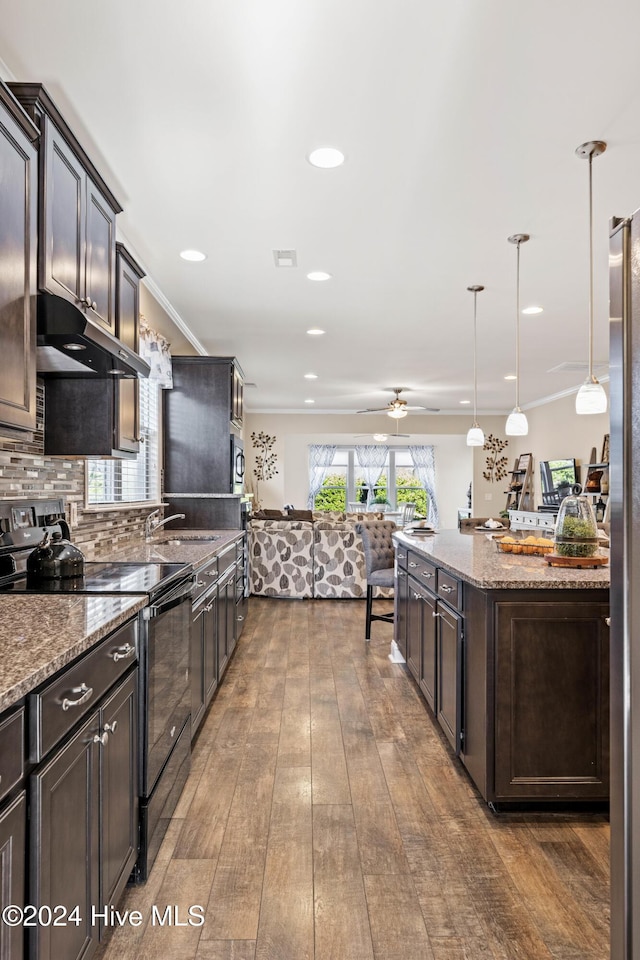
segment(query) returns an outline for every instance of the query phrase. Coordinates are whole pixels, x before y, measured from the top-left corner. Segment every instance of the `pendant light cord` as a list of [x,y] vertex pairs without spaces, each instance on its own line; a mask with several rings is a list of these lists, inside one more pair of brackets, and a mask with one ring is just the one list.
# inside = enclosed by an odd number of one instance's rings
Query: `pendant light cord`
[[520,255],[521,239],[516,242],[517,254],[517,281],[516,304],[516,408],[518,411],[520,406],[519,401],[520,365],[520,333],[519,329],[520,323],[519,319],[520,315]]
[[477,289],[474,293],[474,412],[473,425],[476,426],[477,422],[477,293]]
[[589,155],[589,251],[590,271],[589,294],[589,332],[588,355],[588,370],[589,380],[593,383],[593,286],[593,226],[592,171],[593,151]]

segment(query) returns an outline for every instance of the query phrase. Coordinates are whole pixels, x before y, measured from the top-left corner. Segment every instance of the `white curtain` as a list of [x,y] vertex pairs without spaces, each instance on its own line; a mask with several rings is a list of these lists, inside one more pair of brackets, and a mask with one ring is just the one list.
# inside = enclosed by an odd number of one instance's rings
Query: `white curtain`
[[139,355],[149,364],[151,369],[149,379],[155,380],[162,389],[169,389],[173,388],[172,367],[169,341],[160,334],[149,327],[145,319],[141,315],[139,334]]
[[389,449],[389,447],[381,444],[355,446],[356,459],[358,464],[363,470],[368,491],[367,505],[369,505],[374,498],[375,494],[374,488],[386,463]]
[[321,444],[311,444],[309,447],[309,484],[308,509],[313,509],[316,496],[320,490],[324,479],[328,470],[331,466],[337,449],[337,445]]
[[413,464],[420,483],[426,489],[428,500],[427,520],[437,528],[439,522],[439,518],[435,486],[435,455],[433,446],[409,446],[409,451],[412,458]]

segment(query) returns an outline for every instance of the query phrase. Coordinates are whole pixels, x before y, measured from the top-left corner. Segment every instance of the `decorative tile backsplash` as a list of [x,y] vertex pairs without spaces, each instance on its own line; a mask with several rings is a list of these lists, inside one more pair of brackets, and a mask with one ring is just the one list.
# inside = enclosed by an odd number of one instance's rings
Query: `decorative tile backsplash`
[[44,390],[39,383],[37,394],[37,428],[33,440],[7,439],[0,437],[0,499],[36,499],[59,497],[65,499],[67,519],[70,523],[73,542],[78,545],[88,559],[97,558],[144,535],[144,521],[151,509],[147,505],[115,510],[96,511],[95,506],[90,511],[84,510],[86,460],[44,456]]

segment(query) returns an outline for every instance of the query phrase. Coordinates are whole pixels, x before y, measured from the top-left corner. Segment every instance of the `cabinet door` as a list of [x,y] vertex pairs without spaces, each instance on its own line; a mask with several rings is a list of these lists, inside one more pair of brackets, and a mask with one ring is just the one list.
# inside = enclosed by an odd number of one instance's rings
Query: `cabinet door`
[[115,335],[115,228],[116,214],[102,194],[87,176],[86,181],[86,270],[85,296],[91,304],[90,318],[99,322]]
[[205,607],[203,628],[205,704],[209,703],[217,686],[218,681],[217,658],[218,654],[217,645],[217,634],[218,623],[217,610],[218,598],[215,592]]
[[0,108],[0,348],[2,355],[2,375],[0,379],[0,424],[21,430],[34,430],[36,425],[36,323],[35,308],[31,298],[36,289],[37,211],[37,156],[35,148],[14,120]]
[[137,712],[137,692],[138,672],[136,668],[106,701],[101,710],[100,734],[104,742],[99,744],[100,760],[101,803],[100,814],[101,866],[100,905],[116,904],[125,886],[137,858],[138,838],[138,797],[137,754],[138,729]]
[[[139,281],[139,275],[132,269],[123,255],[117,255],[116,297],[116,320],[117,336],[125,346],[136,352],[138,351]],[[122,379],[117,382],[116,397],[117,408],[115,417],[116,433],[115,446],[121,450],[136,454],[139,450],[139,384],[137,379]]]
[[218,663],[218,680],[220,681],[226,669],[230,655],[235,644],[235,632],[234,628],[235,618],[235,579],[232,570],[231,575],[226,575],[219,585],[218,592],[217,615],[217,641]]
[[422,591],[421,664],[419,685],[424,696],[432,710],[436,713],[438,708],[436,681],[437,622],[436,613],[437,602],[435,597],[427,591]]
[[396,578],[395,589],[395,595],[394,640],[403,657],[407,660],[407,609],[409,588],[408,585],[408,576],[405,570],[398,569]]
[[415,679],[419,682],[421,666],[420,664],[421,652],[422,618],[422,592],[418,584],[410,579],[408,591],[407,615],[406,650],[406,662]]
[[205,711],[204,649],[205,621],[206,617],[204,604],[199,607],[194,616],[191,625],[190,642],[190,670],[191,692],[191,737],[194,737]]
[[231,393],[230,416],[231,421],[241,428],[243,420],[243,380],[240,372],[236,366],[232,363],[231,370]]
[[49,119],[45,117],[44,128],[45,175],[44,180],[44,222],[41,227],[39,258],[39,284],[41,288],[57,295],[63,296],[77,304],[85,298],[86,175],[81,164]]
[[545,797],[562,799],[579,798],[608,799],[609,776],[609,638],[605,618],[609,615],[606,603],[580,602],[497,602],[495,608],[495,685],[496,697],[495,792],[497,798]]
[[[6,808],[0,816],[0,911],[9,905],[23,906],[25,902],[26,814],[26,795],[23,790]],[[10,927],[0,922],[0,957],[4,960],[21,960],[24,953],[24,930],[22,926]]]
[[55,926],[39,925],[28,932],[33,936],[30,955],[38,960],[74,960],[87,957],[97,945],[97,927],[92,924],[92,907],[99,904],[99,846],[98,823],[99,787],[97,744],[93,741],[99,734],[99,714],[96,710],[87,720],[72,739],[46,762],[31,776],[31,808],[30,827],[31,837],[30,902],[37,906],[64,905],[70,913],[77,904],[81,921],[80,925]]
[[437,655],[436,678],[437,685],[436,702],[436,716],[456,755],[460,754],[462,722],[462,662],[463,618],[438,600],[437,605]]

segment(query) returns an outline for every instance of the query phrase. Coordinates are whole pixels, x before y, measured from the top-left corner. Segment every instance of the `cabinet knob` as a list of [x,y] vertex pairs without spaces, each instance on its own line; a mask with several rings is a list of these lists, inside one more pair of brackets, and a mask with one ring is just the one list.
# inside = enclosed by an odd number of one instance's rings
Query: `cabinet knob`
[[107,744],[109,736],[108,732],[105,730],[102,734],[98,734],[94,735],[93,742],[102,744],[104,747]]
[[104,724],[104,730],[113,734],[115,734],[118,725],[118,721],[114,720],[112,723],[108,723],[108,722]]
[[97,309],[97,305],[96,301],[92,301],[91,306],[94,311],[98,310]]
[[433,573],[425,571],[423,571],[421,575],[427,579],[428,579],[433,577]]
[[436,618],[441,616],[443,615],[439,612],[433,612],[432,615],[433,618]]
[[444,592],[446,593],[450,593],[453,591],[453,587],[450,586],[445,584],[442,584],[440,589]]
[[415,568],[419,565],[417,563],[413,561],[409,561],[409,565],[411,568]]
[[611,622],[611,618],[609,617],[605,617],[605,621],[606,625],[610,627]]

